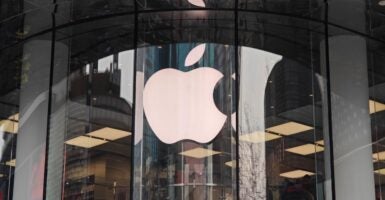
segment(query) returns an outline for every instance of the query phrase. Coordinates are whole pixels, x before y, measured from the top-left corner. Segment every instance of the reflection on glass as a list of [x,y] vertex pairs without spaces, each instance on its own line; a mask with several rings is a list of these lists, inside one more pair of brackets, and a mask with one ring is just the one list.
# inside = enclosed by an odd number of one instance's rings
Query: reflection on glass
[[[324,147],[322,141],[322,126],[315,128],[315,114],[319,115],[312,100],[316,96],[320,96],[316,89],[304,85],[313,86],[312,71],[300,64],[279,55],[253,48],[240,47],[240,82],[239,115],[239,145],[240,199],[282,199],[286,200],[293,199],[322,199],[322,188],[318,185],[318,179],[323,176],[324,165],[322,161]],[[298,96],[304,96],[309,99],[302,99]],[[294,71],[297,73],[290,73],[289,69]]]
[[[239,106],[239,126],[238,133],[240,138],[239,143],[239,158],[240,198],[245,199],[266,199],[266,179],[265,140],[266,142],[265,136],[271,136],[267,140],[271,140],[274,136],[265,133],[265,119],[264,104],[265,90],[268,78],[276,63],[282,59],[282,56],[251,48],[245,47],[240,49],[240,78],[239,85],[240,89]],[[256,135],[260,142],[250,142],[250,140],[243,140],[246,134],[248,136],[251,134]]]
[[[64,106],[66,114],[62,122],[57,122],[51,130],[51,139],[57,132],[64,135],[63,142],[64,147],[61,158],[56,156],[51,162],[59,166],[62,162],[62,180],[49,175],[48,180],[54,182],[62,182],[62,199],[117,199],[128,200],[130,196],[130,186],[132,121],[132,108],[133,76],[133,56],[133,51],[124,51],[101,58],[94,62],[72,67],[69,77],[61,77],[69,82],[59,91],[64,96],[69,96],[61,102],[55,102],[54,115],[59,115],[62,109],[56,109]],[[66,127],[60,130],[61,125]],[[60,67],[54,70],[61,70]]]
[[[20,121],[19,116],[20,110],[20,84],[24,78],[21,74],[23,63],[28,58],[21,53],[22,49],[22,45],[16,45],[16,46],[0,53],[0,64],[1,68],[0,77],[0,199],[13,199],[14,193],[18,192],[18,188],[14,189],[15,172],[18,165],[16,162],[17,139],[20,132]],[[9,38],[4,35],[1,40],[2,45],[10,44]],[[16,30],[15,27],[10,30]],[[2,29],[3,33],[4,29]]]
[[385,118],[385,98],[384,94],[385,88],[384,79],[381,74],[383,73],[384,66],[383,61],[385,57],[382,53],[377,53],[382,50],[380,50],[377,42],[375,42],[368,40],[367,48],[368,56],[368,72],[369,105],[369,115],[371,122],[371,138],[370,142],[372,142],[372,159],[373,164],[375,191],[376,199],[385,199],[385,140],[385,128],[384,124]]
[[[6,112],[0,112],[1,118],[5,118],[7,119],[0,120],[0,150],[1,148],[0,157],[1,164],[0,169],[0,198],[7,199],[11,199],[13,191],[13,180],[16,164],[16,139],[18,131],[18,126],[19,122],[18,113],[12,115],[7,118],[5,117]],[[2,101],[0,104],[4,104],[2,106],[7,107],[6,102]]]

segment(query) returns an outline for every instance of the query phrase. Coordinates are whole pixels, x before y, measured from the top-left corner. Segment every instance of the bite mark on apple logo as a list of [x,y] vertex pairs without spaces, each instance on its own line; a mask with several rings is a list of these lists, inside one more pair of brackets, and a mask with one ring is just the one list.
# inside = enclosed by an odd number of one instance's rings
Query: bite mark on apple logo
[[[146,83],[143,93],[143,108],[149,124],[157,137],[164,143],[170,144],[187,139],[202,143],[207,143],[214,139],[219,133],[228,117],[219,111],[215,104],[213,96],[216,83],[223,77],[222,73],[215,69],[210,67],[198,67],[200,68],[185,72],[170,68],[160,70],[151,76]],[[203,56],[201,45],[192,50],[187,57],[185,63],[193,65],[196,62]],[[198,60],[192,53],[200,55]]]

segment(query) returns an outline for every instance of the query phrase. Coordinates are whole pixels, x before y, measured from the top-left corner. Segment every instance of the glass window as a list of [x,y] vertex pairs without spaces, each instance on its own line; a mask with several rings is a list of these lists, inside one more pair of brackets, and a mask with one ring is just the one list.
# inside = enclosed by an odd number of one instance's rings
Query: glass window
[[385,109],[385,98],[383,94],[384,68],[384,12],[385,0],[362,1],[336,0],[331,1],[305,0],[141,0],[134,1],[106,0],[52,2],[47,0],[22,2],[7,0],[0,2],[0,193],[0,199],[24,200],[59,199],[153,200],[157,199],[214,200],[247,200],[384,199],[385,151],[382,120]]
[[[55,48],[50,125],[48,154],[46,199],[130,199],[131,163],[131,150],[133,106],[134,50],[130,49],[133,43],[131,26],[133,21],[121,19],[131,19],[126,17],[122,18],[118,17],[79,25],[64,29],[58,34]],[[66,36],[73,33],[71,37]]]

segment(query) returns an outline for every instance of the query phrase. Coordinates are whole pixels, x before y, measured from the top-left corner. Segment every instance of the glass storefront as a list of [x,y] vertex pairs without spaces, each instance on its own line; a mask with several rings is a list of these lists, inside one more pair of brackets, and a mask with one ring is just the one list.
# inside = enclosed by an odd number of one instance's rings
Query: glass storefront
[[385,114],[385,0],[337,0],[330,1],[308,0],[159,0],[25,1],[1,0],[0,5],[0,166],[0,200],[217,200],[345,200],[385,199],[385,180]]

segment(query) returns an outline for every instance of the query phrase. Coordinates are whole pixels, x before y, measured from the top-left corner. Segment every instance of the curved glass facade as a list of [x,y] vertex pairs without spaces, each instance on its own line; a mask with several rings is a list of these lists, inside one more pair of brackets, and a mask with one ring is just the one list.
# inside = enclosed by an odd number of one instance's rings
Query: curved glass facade
[[0,200],[75,200],[82,199],[105,200],[234,200],[311,200],[316,199],[379,200],[385,198],[385,111],[385,0],[379,0],[188,0],[112,0],[26,1],[0,0],[0,134]]

